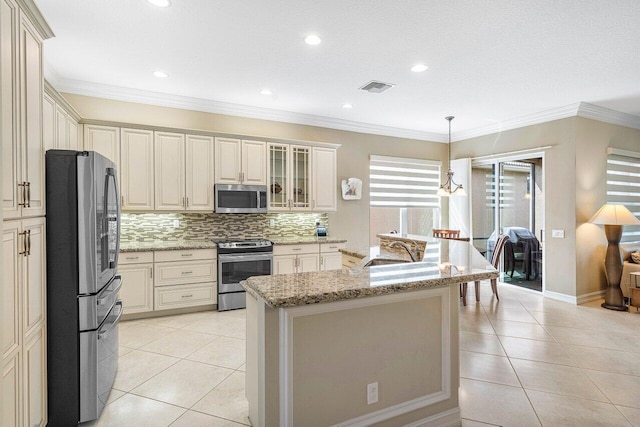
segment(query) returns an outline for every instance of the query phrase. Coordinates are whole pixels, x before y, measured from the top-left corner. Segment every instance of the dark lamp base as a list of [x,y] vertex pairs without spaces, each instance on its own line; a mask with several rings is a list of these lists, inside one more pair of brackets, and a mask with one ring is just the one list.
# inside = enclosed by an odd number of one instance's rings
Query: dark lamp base
[[624,305],[618,305],[608,304],[605,302],[601,304],[601,307],[612,310],[621,311],[627,311],[628,309],[628,307]]

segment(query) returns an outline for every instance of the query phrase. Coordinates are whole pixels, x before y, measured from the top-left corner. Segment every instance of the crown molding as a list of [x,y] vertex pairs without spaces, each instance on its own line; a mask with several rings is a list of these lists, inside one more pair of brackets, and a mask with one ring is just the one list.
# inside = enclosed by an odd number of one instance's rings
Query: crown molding
[[467,130],[457,132],[451,137],[454,142],[497,133],[505,131],[557,120],[576,116],[579,110],[580,103],[576,103],[565,106],[551,109],[506,120],[501,122],[493,123],[489,125]]
[[[235,116],[313,126],[362,133],[437,142],[447,143],[447,134],[398,128],[307,114],[244,105],[148,91],[61,78],[49,64],[45,64],[45,76],[54,88],[60,92],[131,102]],[[452,142],[460,141],[524,127],[572,117],[581,117],[636,129],[640,129],[640,117],[585,102],[579,102],[518,117],[467,130],[452,133]]]
[[51,67],[47,67],[47,79],[60,92],[89,96],[168,107],[266,120],[321,127],[354,132],[437,142],[447,142],[447,135],[443,134],[391,127],[307,114],[235,104],[190,97],[159,93],[155,92],[60,78],[56,76]]
[[44,88],[45,94],[49,95],[56,103],[60,106],[74,119],[79,122],[82,118],[75,108],[63,97],[61,95],[45,77],[44,84]]
[[640,129],[640,117],[608,108],[584,102],[581,102],[578,111],[577,116],[580,117],[632,128],[636,129]]
[[46,20],[33,0],[17,0],[17,2],[21,8],[35,27],[42,37],[43,39],[47,39],[51,38],[55,36],[52,30],[48,24]]

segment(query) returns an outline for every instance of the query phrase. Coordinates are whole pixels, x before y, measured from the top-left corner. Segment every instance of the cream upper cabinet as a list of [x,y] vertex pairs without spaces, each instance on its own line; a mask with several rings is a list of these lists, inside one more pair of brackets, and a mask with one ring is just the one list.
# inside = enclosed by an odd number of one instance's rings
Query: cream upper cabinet
[[82,148],[80,133],[81,129],[77,121],[70,116],[67,116],[67,133],[69,149],[74,150],[81,150]]
[[214,175],[214,137],[194,135],[186,135],[186,166],[185,170],[186,192],[186,210],[196,210],[213,211],[214,207],[214,197],[213,193]]
[[21,208],[18,204],[22,202],[23,190],[18,184],[22,184],[22,177],[19,165],[19,151],[18,130],[16,126],[19,85],[17,71],[18,37],[18,8],[13,0],[0,0],[0,98],[2,107],[0,107],[0,142],[2,146],[2,206],[5,219],[19,217],[21,213]]
[[57,147],[55,148],[62,149],[70,149],[69,144],[67,122],[67,116],[65,112],[61,107],[57,106],[56,111],[56,135]]
[[311,170],[310,147],[285,144],[269,143],[268,148],[269,159],[267,168],[269,188],[269,209],[273,211],[288,211],[295,210],[306,211],[311,210]]
[[57,137],[56,132],[56,104],[54,100],[45,93],[43,97],[43,142],[45,151],[51,149],[55,149]]
[[120,163],[121,173],[121,185],[122,211],[153,211],[155,206],[154,199],[154,131],[122,128],[121,133],[121,159]]
[[118,127],[101,126],[97,125],[86,124],[84,127],[84,149],[88,151],[95,151],[106,157],[116,164],[119,172],[120,156],[120,128]]
[[241,140],[228,138],[215,138],[215,183],[220,184],[241,184]]
[[184,134],[161,132],[155,132],[155,210],[181,210],[186,208],[185,185],[185,138]]
[[215,183],[220,184],[231,184],[262,185],[266,185],[266,142],[262,141],[244,140],[228,138],[215,138]]
[[333,148],[313,147],[312,152],[313,170],[312,185],[312,209],[315,211],[335,211],[337,208],[337,150]]
[[242,184],[249,185],[266,185],[266,142],[262,141],[242,140],[242,168],[241,172],[242,176]]
[[0,19],[0,73],[2,102],[0,127],[2,134],[2,185],[4,218],[17,218],[25,216],[44,216],[44,146],[42,134],[43,115],[42,38],[23,13],[18,14],[16,4],[9,0],[2,0]]

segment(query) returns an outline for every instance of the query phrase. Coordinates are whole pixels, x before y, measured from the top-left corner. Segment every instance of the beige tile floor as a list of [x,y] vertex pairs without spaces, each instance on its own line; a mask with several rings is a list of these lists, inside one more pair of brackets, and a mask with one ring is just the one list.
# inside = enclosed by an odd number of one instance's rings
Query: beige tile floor
[[[539,293],[499,284],[500,302],[492,296],[488,282],[481,285],[481,301],[477,304],[470,286],[466,307],[460,306],[460,403],[464,426],[640,426],[640,314],[635,311],[624,313],[601,309],[598,300],[580,307],[543,298]],[[120,326],[121,339],[120,366],[110,401],[100,419],[90,426],[209,427],[236,427],[249,424],[244,394],[245,322],[243,310],[223,313],[208,312],[124,322]]]

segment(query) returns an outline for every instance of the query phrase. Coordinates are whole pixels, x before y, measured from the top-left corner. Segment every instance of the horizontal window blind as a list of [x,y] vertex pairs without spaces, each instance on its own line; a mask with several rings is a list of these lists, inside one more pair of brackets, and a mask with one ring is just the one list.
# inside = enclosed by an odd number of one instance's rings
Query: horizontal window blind
[[[607,203],[612,204],[622,204],[626,207],[638,218],[640,218],[640,158],[633,157],[615,154],[608,154],[607,163]],[[624,226],[623,235],[621,242],[631,242],[640,241],[640,226]]]
[[440,199],[436,194],[440,184],[441,162],[416,159],[377,156],[371,155],[370,160],[370,206],[407,208],[412,207],[440,207]]

